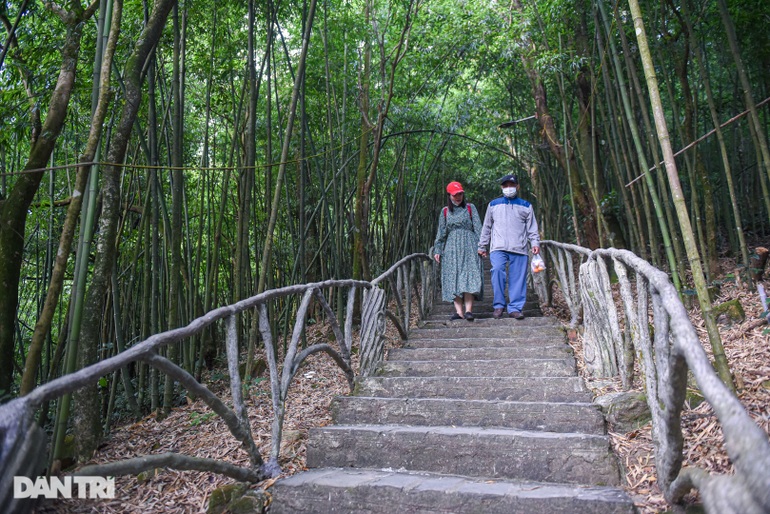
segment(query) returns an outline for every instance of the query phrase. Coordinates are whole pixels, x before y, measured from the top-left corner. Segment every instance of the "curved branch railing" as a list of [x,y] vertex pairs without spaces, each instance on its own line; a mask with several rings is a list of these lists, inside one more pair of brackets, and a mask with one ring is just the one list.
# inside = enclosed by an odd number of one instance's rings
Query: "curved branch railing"
[[[434,293],[433,266],[423,264],[431,259],[426,254],[413,254],[401,260],[373,281],[333,280],[274,289],[211,311],[185,326],[154,335],[114,356],[38,387],[25,396],[0,406],[0,505],[4,506],[4,513],[27,511],[29,506],[13,498],[14,476],[35,477],[44,467],[46,436],[33,417],[42,404],[97,382],[102,377],[136,361],[145,362],[177,381],[191,393],[200,398],[221,418],[249,456],[250,466],[244,467],[213,459],[204,459],[173,453],[138,457],[108,464],[83,467],[74,474],[111,476],[137,473],[158,467],[204,470],[254,482],[277,475],[286,400],[293,379],[306,358],[318,352],[327,353],[342,370],[352,392],[356,378],[370,375],[377,369],[384,356],[385,318],[392,319],[403,337],[407,337],[413,294],[417,296],[419,315],[424,320],[432,304]],[[252,435],[244,400],[239,367],[240,357],[236,315],[251,309],[256,309],[269,372],[273,411],[271,447],[267,460],[263,459]],[[191,337],[224,318],[226,325],[226,350],[233,408],[228,407],[226,403],[181,367],[156,353],[159,348]],[[268,302],[293,295],[302,295],[280,369],[269,318]],[[314,300],[321,307],[334,333],[334,343],[321,342],[299,349],[309,309]],[[360,356],[357,374],[352,360],[354,307],[357,289],[364,291],[359,334]],[[327,301],[323,290],[348,288],[343,325]],[[396,303],[395,314],[389,310],[389,303]],[[414,279],[418,271],[420,275],[419,288]],[[384,289],[379,286],[384,281],[391,287]]]
[[[676,505],[691,488],[697,488],[709,513],[770,513],[770,443],[767,435],[751,418],[739,400],[720,380],[703,348],[674,287],[666,274],[629,251],[613,249],[593,250],[551,241],[542,241],[542,246],[546,247],[558,275],[557,281],[565,296],[574,326],[583,307],[586,352],[604,353],[616,367],[586,365],[590,372],[604,376],[619,373],[626,389],[632,382],[634,349],[641,353],[648,402],[652,415],[652,425],[658,482],[667,501]],[[700,468],[682,468],[683,435],[681,428],[681,415],[686,393],[688,368],[691,371],[705,399],[711,406],[722,427],[727,452],[735,468],[735,476],[713,475]],[[625,319],[625,331],[621,332],[616,311],[610,288],[609,274],[605,261],[611,262],[619,283]],[[651,336],[649,327],[650,299],[652,303],[653,332]],[[635,271],[635,292],[628,275],[629,268]],[[578,261],[580,269],[576,279],[573,264]]]
[[[371,282],[372,289],[365,291],[362,312],[362,324],[360,334],[361,357],[359,366],[362,377],[370,376],[376,371],[384,356],[385,318],[390,319],[398,331],[402,339],[407,339],[411,316],[412,294],[417,295],[418,318],[425,320],[433,305],[435,289],[435,268],[432,260],[427,254],[416,253],[403,258]],[[395,306],[395,312],[387,308],[392,302]],[[378,287],[383,283],[389,287],[383,288]],[[416,275],[419,271],[419,289]]]

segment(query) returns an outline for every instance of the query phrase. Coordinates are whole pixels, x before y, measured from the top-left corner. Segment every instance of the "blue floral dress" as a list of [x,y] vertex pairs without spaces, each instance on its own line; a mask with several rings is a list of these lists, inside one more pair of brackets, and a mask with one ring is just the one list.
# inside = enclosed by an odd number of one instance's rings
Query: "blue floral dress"
[[456,296],[462,297],[462,293],[472,293],[477,300],[483,300],[483,269],[481,259],[477,252],[482,225],[477,209],[472,203],[467,206],[455,207],[453,211],[445,207],[440,211],[438,229],[434,245],[434,254],[441,254],[441,265],[442,301],[452,302]]

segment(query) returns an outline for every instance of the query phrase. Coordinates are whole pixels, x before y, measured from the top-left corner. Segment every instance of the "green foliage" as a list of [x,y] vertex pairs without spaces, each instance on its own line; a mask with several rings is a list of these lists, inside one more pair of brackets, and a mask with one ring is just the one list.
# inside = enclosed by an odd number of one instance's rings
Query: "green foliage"
[[[522,11],[507,3],[437,0],[421,4],[409,33],[408,51],[396,69],[391,107],[384,128],[385,138],[371,196],[371,237],[366,250],[376,272],[406,252],[426,251],[432,242],[446,182],[460,179],[468,192],[468,199],[480,207],[500,193],[496,178],[511,171],[520,175],[523,196],[535,204],[545,238],[577,241],[571,204],[580,199],[581,191],[570,192],[565,173],[547,146],[539,119],[501,129],[500,124],[534,115],[533,83],[544,83],[547,107],[563,145],[573,152],[579,151],[578,127],[592,115],[597,157],[598,208],[629,226],[637,221],[624,219],[627,211],[643,213],[642,191],[626,188],[623,174],[637,173],[635,156],[623,154],[631,145],[620,114],[616,90],[605,91],[604,77],[615,88],[605,33],[595,27],[593,3],[546,0],[525,3]],[[262,249],[301,42],[305,3],[279,4],[270,67],[259,77],[255,141],[257,166],[252,185],[243,167],[246,146],[248,14],[245,1],[180,2],[180,19],[186,20],[183,136],[184,189],[183,242],[184,290],[179,300],[185,324],[206,310],[235,301],[235,284],[242,284],[244,296],[253,295]],[[363,126],[361,108],[364,41],[373,44],[369,122],[388,93],[393,51],[404,27],[407,2],[372,2],[372,24],[363,24],[364,1],[320,2],[314,22],[298,120],[290,140],[287,174],[280,201],[269,287],[350,276],[359,145]],[[147,80],[121,175],[122,193],[117,265],[123,339],[131,344],[167,327],[170,243],[171,172],[172,124],[173,27],[169,21],[146,73],[153,73],[155,118],[153,125]],[[0,72],[0,165],[7,173],[0,184],[0,199],[12,188],[31,148],[31,108],[44,112],[59,74],[63,23],[41,3],[31,3],[18,28],[19,50],[11,49]],[[48,286],[49,272],[66,211],[57,205],[71,196],[76,170],[68,167],[44,175],[25,230],[26,250],[19,293],[17,357],[25,354]],[[72,165],[83,151],[90,127],[96,22],[86,24],[66,126],[49,161],[55,166]],[[726,119],[743,110],[716,6],[707,3],[692,21],[704,49],[720,116]],[[657,65],[673,96],[667,103],[667,118],[681,120],[682,91],[676,76],[677,61],[686,49],[679,20],[667,4],[647,4],[650,33],[654,35]],[[749,73],[760,92],[767,89],[770,47],[761,22],[770,16],[767,2],[755,0],[730,3]],[[101,153],[102,161],[125,102],[120,75],[141,31],[145,15],[143,2],[125,4]],[[736,124],[726,134],[740,173],[738,189],[751,193],[751,233],[766,233],[766,216],[750,133]],[[71,257],[43,365],[46,373],[67,325],[74,271]],[[255,31],[257,72],[261,72],[268,38],[266,5],[258,4]],[[724,175],[713,138],[701,143],[708,178],[721,185]],[[628,66],[639,65],[633,26],[622,4],[619,19],[613,18],[613,31],[622,30],[630,42]],[[588,116],[580,110],[576,80],[586,76],[595,103]],[[115,338],[112,297],[105,298],[103,320],[105,339]],[[276,302],[276,332],[286,331],[293,304]],[[245,240],[237,234],[244,197],[251,203]],[[579,157],[582,188],[593,182],[594,169],[583,169],[586,156]],[[712,129],[705,106],[695,123],[699,134]],[[222,327],[212,331],[214,353],[221,353]],[[246,269],[235,269],[237,250],[244,250]],[[157,176],[158,198],[150,198],[153,172]],[[639,114],[646,104],[644,95],[632,101]],[[730,229],[730,216],[718,212],[720,225]],[[241,341],[247,341],[251,312],[245,320]],[[89,272],[93,272],[93,248],[86,248]],[[577,230],[593,221],[578,213]],[[692,61],[688,70],[695,85],[700,83]],[[707,105],[701,88],[696,91],[698,105]],[[9,19],[15,18],[16,5],[7,5]],[[369,163],[373,153],[371,146],[363,151]],[[645,144],[656,144],[653,134],[647,134]],[[103,356],[115,352],[106,344]],[[212,382],[227,379],[214,373]],[[671,130],[679,147],[679,132]]]
[[198,426],[206,423],[216,416],[216,414],[212,412],[204,413],[200,413],[193,411],[189,413],[190,422],[190,426]]

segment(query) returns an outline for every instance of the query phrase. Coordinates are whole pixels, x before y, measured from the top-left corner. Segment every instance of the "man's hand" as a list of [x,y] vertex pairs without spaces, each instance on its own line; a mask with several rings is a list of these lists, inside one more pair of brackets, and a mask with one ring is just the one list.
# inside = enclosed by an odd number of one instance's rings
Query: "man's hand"
[[533,255],[536,255],[540,253],[540,250],[538,246],[534,246],[533,248],[532,246],[532,251]]
[[440,263],[441,255],[439,254],[435,254],[434,256],[434,260],[438,263]]
[[487,252],[484,250],[478,250],[478,256],[479,254],[482,258],[486,258],[487,256]]

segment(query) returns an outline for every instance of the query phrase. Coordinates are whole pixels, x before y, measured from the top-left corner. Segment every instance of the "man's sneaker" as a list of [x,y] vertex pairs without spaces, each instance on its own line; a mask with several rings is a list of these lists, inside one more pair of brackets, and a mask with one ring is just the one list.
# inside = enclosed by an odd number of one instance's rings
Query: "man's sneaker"
[[493,317],[496,319],[498,319],[502,317],[503,312],[503,308],[495,308],[493,312]]
[[466,320],[470,321],[474,321],[474,316],[471,311],[467,311],[464,316]]
[[508,314],[512,318],[519,320],[523,320],[525,316],[522,313],[518,311],[514,311]]
[[463,317],[456,313],[455,313],[450,317],[450,321],[452,321],[462,319],[462,318]]

